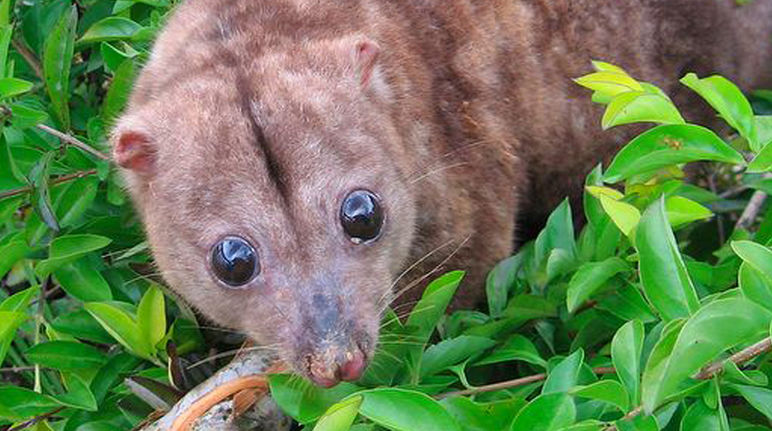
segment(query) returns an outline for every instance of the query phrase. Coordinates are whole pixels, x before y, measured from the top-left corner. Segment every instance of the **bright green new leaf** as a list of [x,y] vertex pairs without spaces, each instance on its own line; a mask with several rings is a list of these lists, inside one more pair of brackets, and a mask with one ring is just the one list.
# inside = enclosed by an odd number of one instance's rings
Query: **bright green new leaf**
[[574,274],[569,283],[566,300],[569,311],[573,312],[596,292],[603,287],[607,281],[617,274],[627,271],[631,268],[628,263],[617,257],[612,257],[600,262],[589,262],[582,265]]
[[732,241],[731,246],[735,253],[746,263],[752,267],[762,275],[768,283],[772,283],[772,250],[762,245],[751,241],[741,240],[741,241]]
[[510,429],[512,431],[556,431],[574,423],[576,415],[576,408],[573,400],[571,396],[565,393],[551,393],[549,394],[543,394],[535,398],[518,413]]
[[88,385],[77,374],[71,373],[64,373],[63,376],[68,389],[67,393],[55,396],[53,397],[60,403],[72,407],[89,411],[94,411],[98,410],[97,402],[95,397]]
[[640,83],[625,73],[616,71],[598,71],[575,79],[576,83],[582,86],[599,93],[606,97],[613,97],[623,93],[632,92],[643,92],[644,90]]
[[605,173],[604,181],[612,183],[621,181],[635,175],[647,173],[672,165],[694,161],[709,160],[737,164],[744,164],[743,156],[728,145],[712,131],[697,125],[688,124],[686,125],[661,125],[647,131],[630,141],[615,157]]
[[658,342],[650,358],[643,376],[642,399],[646,411],[650,412],[678,390],[679,386],[720,354],[741,343],[754,341],[767,333],[772,313],[744,297],[737,297],[716,300],[702,307],[688,320],[679,333],[673,331]]
[[0,99],[10,98],[27,92],[33,87],[33,83],[31,82],[15,78],[0,78]]
[[640,401],[640,394],[639,385],[641,369],[641,357],[643,348],[644,332],[643,324],[638,320],[633,320],[628,322],[617,331],[612,340],[611,347],[611,354],[612,362],[619,378],[624,385],[630,397],[630,402],[634,405],[638,405]]
[[98,21],[89,28],[78,41],[78,43],[87,43],[107,41],[131,39],[135,34],[143,28],[141,25],[127,18],[115,16],[111,16]]
[[166,333],[166,325],[165,302],[163,293],[159,287],[155,285],[151,285],[144,294],[139,304],[137,311],[137,320],[142,336],[146,342],[153,348],[163,339]]
[[618,407],[623,412],[627,412],[630,404],[627,392],[622,384],[614,380],[601,380],[592,384],[585,386],[579,386],[570,390],[569,393],[577,397],[586,398],[603,401]]
[[121,308],[110,303],[104,303],[92,302],[84,305],[85,309],[101,324],[106,331],[118,341],[121,345],[134,354],[145,359],[152,359],[154,349],[142,335],[141,331],[134,317],[130,315]]
[[681,79],[681,83],[695,91],[713,107],[727,123],[750,142],[755,142],[756,138],[753,120],[753,112],[750,104],[738,87],[724,77],[716,75],[700,79],[695,73],[689,73]]
[[319,420],[313,430],[316,431],[348,431],[353,423],[358,413],[359,408],[363,400],[362,396],[354,396],[331,406]]
[[80,234],[76,235],[69,235],[60,237],[51,242],[49,246],[49,258],[39,262],[36,268],[36,272],[39,276],[44,277],[63,265],[72,262],[93,251],[99,250],[110,244],[112,240],[106,237],[88,234]]
[[431,282],[425,289],[421,299],[413,309],[407,321],[407,326],[412,326],[417,328],[416,341],[426,341],[433,332],[439,320],[444,313],[451,299],[454,295],[464,275],[463,271],[455,271],[446,274]]
[[687,198],[675,195],[667,197],[665,201],[665,208],[668,220],[672,227],[676,228],[698,220],[703,220],[711,217],[713,214],[710,210],[699,204]]
[[767,144],[769,145],[764,146],[761,150],[749,164],[747,170],[751,173],[759,173],[768,172],[772,170],[772,144]]
[[94,347],[80,342],[64,341],[52,341],[41,343],[33,346],[24,353],[30,362],[54,369],[65,371],[70,371],[86,369],[97,369],[106,362],[106,356]]
[[699,307],[699,301],[665,214],[664,199],[659,199],[646,210],[639,224],[636,235],[636,245],[639,255],[639,264],[640,276],[646,295],[651,303],[659,312],[666,321],[687,316],[695,312]]
[[361,414],[377,424],[390,430],[399,431],[411,431],[415,430],[430,431],[460,431],[461,427],[449,413],[435,400],[423,393],[395,388],[380,388],[357,393],[364,398],[360,410]]
[[640,211],[632,205],[622,201],[615,200],[605,195],[600,195],[599,199],[604,210],[622,233],[629,237],[632,235],[640,220]]
[[660,94],[643,92],[626,92],[618,95],[611,100],[604,113],[602,120],[602,126],[604,130],[616,126],[627,124],[647,122],[666,124],[685,124],[684,120],[670,99]]

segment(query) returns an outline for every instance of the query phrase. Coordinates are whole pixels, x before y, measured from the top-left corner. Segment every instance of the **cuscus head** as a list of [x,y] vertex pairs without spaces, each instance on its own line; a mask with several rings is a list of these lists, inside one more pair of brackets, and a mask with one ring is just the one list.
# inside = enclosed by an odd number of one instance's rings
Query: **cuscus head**
[[[275,346],[284,361],[319,385],[327,386],[361,377],[375,350],[382,309],[390,302],[392,281],[406,258],[414,234],[415,204],[406,181],[399,132],[389,119],[390,99],[388,79],[379,67],[380,46],[372,40],[356,34],[267,50],[250,59],[226,50],[221,43],[212,46],[189,40],[174,51],[165,33],[139,80],[128,108],[113,130],[113,153],[144,223],[157,265],[172,288],[202,313],[220,324],[244,332],[266,346]],[[189,61],[181,65],[175,57],[188,55]]]

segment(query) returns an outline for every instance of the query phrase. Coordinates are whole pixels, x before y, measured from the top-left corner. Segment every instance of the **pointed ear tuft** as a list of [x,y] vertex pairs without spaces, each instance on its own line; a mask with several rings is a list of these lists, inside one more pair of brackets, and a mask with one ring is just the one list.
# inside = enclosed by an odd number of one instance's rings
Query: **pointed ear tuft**
[[375,65],[380,54],[380,47],[373,41],[368,39],[364,39],[357,42],[355,46],[355,58],[358,74],[360,79],[360,83],[364,88],[368,85]]
[[120,132],[117,136],[113,150],[113,157],[115,162],[120,166],[145,176],[151,175],[155,170],[156,150],[150,138],[145,133],[131,130]]

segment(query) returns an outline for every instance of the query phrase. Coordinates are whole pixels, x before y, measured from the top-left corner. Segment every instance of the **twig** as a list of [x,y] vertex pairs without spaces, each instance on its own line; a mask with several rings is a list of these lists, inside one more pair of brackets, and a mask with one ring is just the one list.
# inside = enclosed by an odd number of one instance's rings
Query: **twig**
[[40,63],[33,52],[24,44],[16,39],[12,39],[11,43],[18,53],[22,56],[32,69],[35,74],[42,80],[44,79],[43,74],[42,68]]
[[[61,183],[78,179],[88,176],[97,174],[97,172],[94,168],[93,170],[81,171],[72,174],[64,175],[53,179],[49,182],[52,185],[60,184]],[[11,197],[28,193],[32,191],[32,187],[26,186],[21,188],[0,192],[0,200]]]
[[38,124],[36,127],[41,130],[66,142],[67,143],[76,147],[83,151],[91,154],[102,160],[110,160],[110,157],[98,151],[69,134],[63,133],[44,124]]
[[29,427],[49,418],[50,417],[56,414],[66,407],[60,407],[49,412],[35,417],[12,428],[8,429],[8,431],[18,431],[29,428]]
[[18,373],[35,370],[35,366],[19,366],[17,367],[12,367],[0,368],[0,373],[8,372],[9,373]]
[[[712,378],[721,372],[727,363],[732,362],[738,365],[745,363],[766,352],[772,350],[772,338],[768,337],[738,352],[723,360],[717,361],[706,366],[697,374],[693,378],[699,380],[707,380]],[[629,420],[634,418],[643,412],[643,406],[638,406],[625,415],[621,420]],[[606,431],[616,431],[619,429],[614,425],[610,425],[603,430]]]
[[[463,396],[476,394],[480,393],[513,388],[540,381],[547,379],[547,373],[540,373],[538,374],[532,375],[512,380],[476,387],[469,389],[441,394],[435,397],[440,399],[453,396]],[[600,367],[592,369],[595,374],[611,374],[616,372],[613,367]]]
[[[750,227],[756,219],[767,198],[767,193],[761,190],[757,190],[753,194],[746,207],[735,225],[735,229],[742,228],[744,229]],[[772,178],[772,174],[766,172],[763,176],[764,179],[768,179]]]

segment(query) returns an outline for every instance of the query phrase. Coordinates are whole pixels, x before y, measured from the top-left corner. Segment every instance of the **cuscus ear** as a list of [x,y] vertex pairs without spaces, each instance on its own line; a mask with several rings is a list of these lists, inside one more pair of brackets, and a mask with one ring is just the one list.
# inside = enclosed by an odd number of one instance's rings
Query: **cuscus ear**
[[150,176],[155,172],[156,158],[156,147],[148,134],[142,131],[131,129],[127,129],[123,130],[119,128],[114,135],[113,143],[113,158],[116,164],[124,168],[134,172],[142,176]]
[[354,53],[355,69],[362,87],[368,86],[380,54],[380,48],[377,43],[369,39],[363,37],[357,39],[354,45]]

